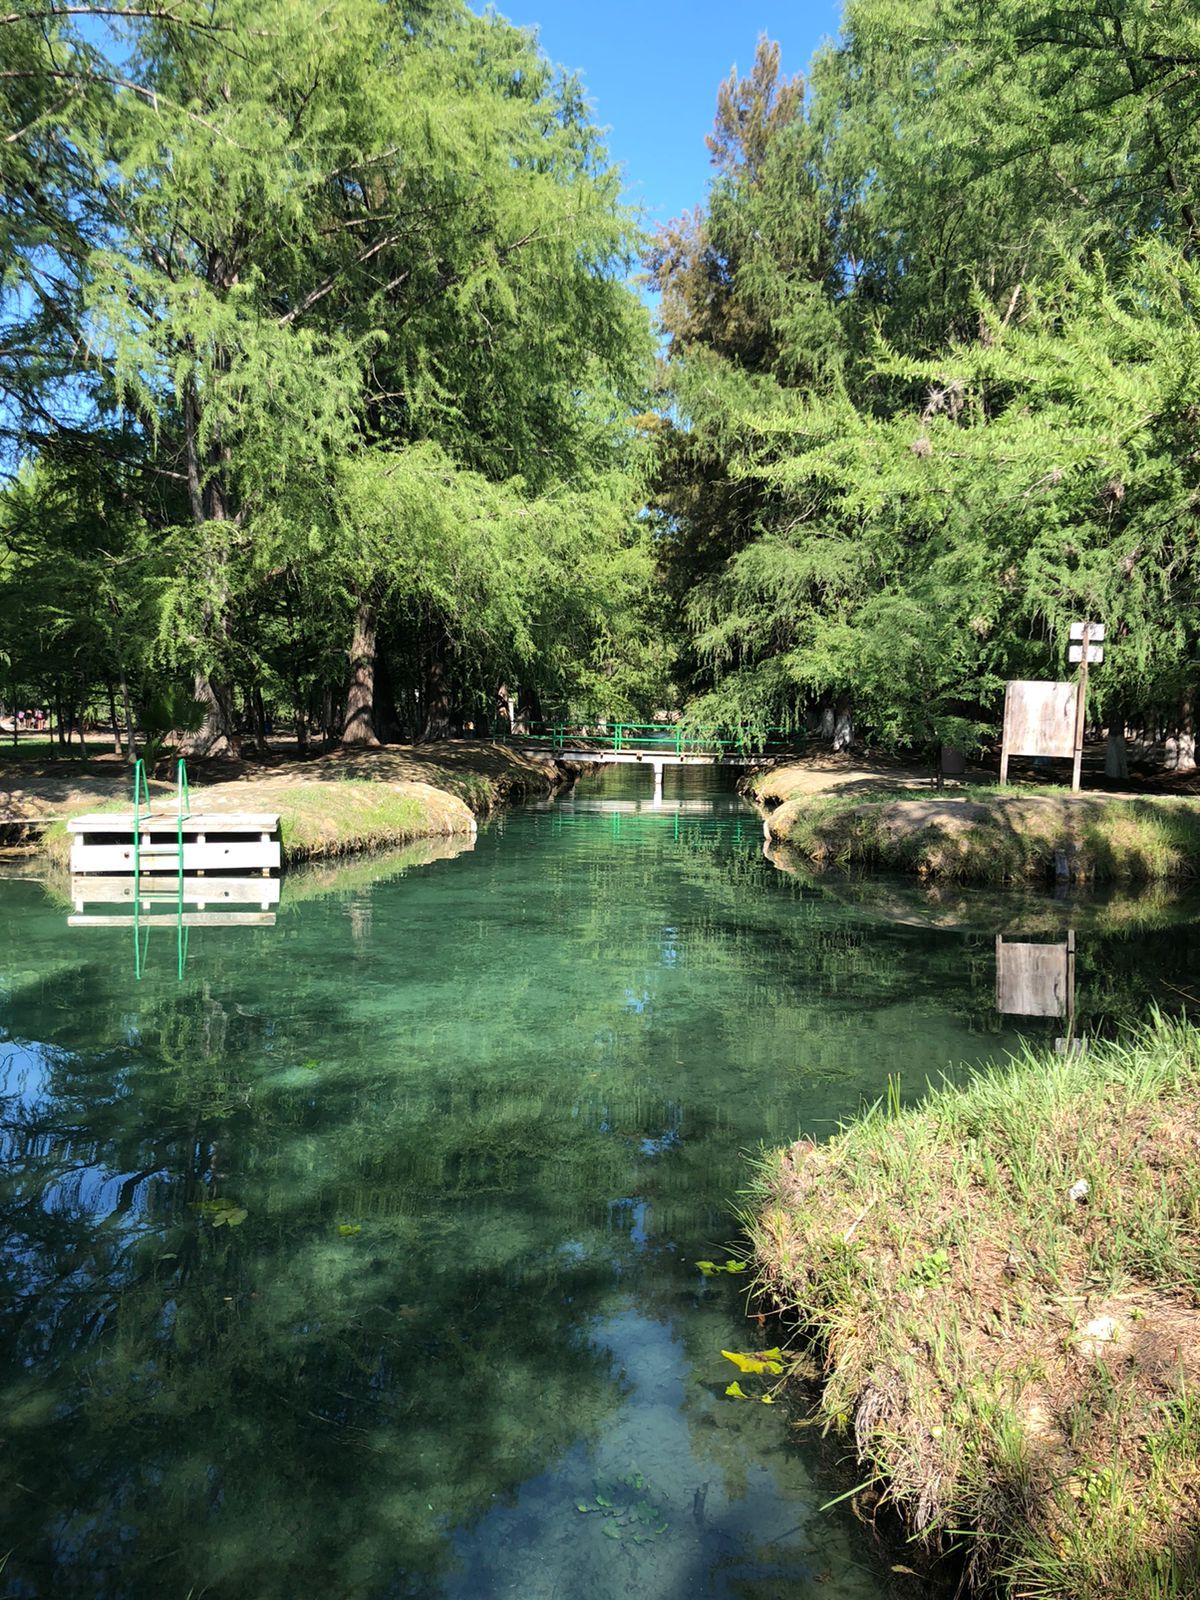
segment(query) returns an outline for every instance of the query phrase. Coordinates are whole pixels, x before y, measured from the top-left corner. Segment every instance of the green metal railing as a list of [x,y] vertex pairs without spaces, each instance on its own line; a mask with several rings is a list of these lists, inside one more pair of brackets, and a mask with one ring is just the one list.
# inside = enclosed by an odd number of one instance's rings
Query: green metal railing
[[[135,979],[140,982],[145,969],[150,929],[146,927],[144,940],[140,923],[142,895],[141,881],[142,823],[150,817],[152,809],[144,760],[140,758],[135,762],[133,799],[134,873],[134,895],[133,918],[135,964]],[[184,862],[183,823],[190,815],[190,795],[185,760],[179,757],[176,774],[177,789],[176,808],[176,886],[177,978],[182,981],[187,958],[189,929],[184,924]],[[162,894],[154,898],[168,898]]]
[[793,733],[779,728],[771,728],[760,734],[743,728],[730,734],[719,728],[692,728],[668,724],[534,722],[528,732],[508,736],[515,742],[545,745],[552,751],[561,751],[569,747],[584,746],[612,753],[655,752],[677,755],[746,756],[803,749],[807,741],[803,729]]
[[133,806],[135,901],[140,879],[141,825],[142,816],[141,802],[143,795],[145,802],[145,815],[149,816],[151,808],[147,777],[144,760],[138,757],[134,767]]

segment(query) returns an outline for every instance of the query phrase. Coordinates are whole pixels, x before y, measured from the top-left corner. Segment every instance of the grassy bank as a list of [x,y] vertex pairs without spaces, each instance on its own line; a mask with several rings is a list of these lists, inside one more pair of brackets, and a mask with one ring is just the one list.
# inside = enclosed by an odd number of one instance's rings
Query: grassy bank
[[[478,818],[501,805],[551,793],[563,777],[553,762],[482,742],[463,741],[428,747],[333,754],[264,768],[230,763],[196,764],[190,798],[192,811],[265,811],[279,814],[283,860],[287,865],[399,845],[423,838],[470,834]],[[36,819],[40,814],[73,815],[93,811],[129,811],[129,776],[125,766],[92,764],[69,773],[59,765],[38,784],[38,773],[5,776],[0,765],[0,785],[8,783],[9,811]],[[66,863],[70,842],[64,823],[48,823],[40,847],[55,862]],[[167,783],[153,784],[154,803],[170,808],[175,790]]]
[[824,1358],[819,1420],[855,1441],[863,1478],[897,1504],[928,1550],[958,1549],[975,1586],[1024,1600],[1161,1600],[1200,1594],[1200,1035],[1189,1025],[1158,1021],[1122,1043],[1099,1045],[1077,1058],[1034,1053],[961,1088],[938,1091],[913,1111],[880,1105],[822,1147],[803,1141],[767,1159],[758,1174],[749,1221],[762,1284]]
[[859,789],[786,797],[785,775],[767,773],[749,780],[746,791],[766,810],[770,840],[818,866],[854,865],[915,874],[925,878],[985,884],[1027,883],[1054,878],[1064,867],[1075,881],[1143,882],[1200,877],[1200,802],[1178,797],[1135,798],[979,787],[956,793],[879,788],[868,794]]

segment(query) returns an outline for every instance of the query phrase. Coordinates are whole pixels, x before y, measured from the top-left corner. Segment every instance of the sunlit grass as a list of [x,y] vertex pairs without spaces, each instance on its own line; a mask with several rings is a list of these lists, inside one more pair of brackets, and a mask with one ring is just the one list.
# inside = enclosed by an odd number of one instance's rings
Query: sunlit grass
[[1070,1596],[1077,1600],[1147,1600],[1200,1593],[1196,1528],[1200,1489],[1200,1037],[1190,1025],[1159,1020],[1121,1043],[1097,1045],[1078,1057],[1034,1052],[961,1088],[939,1089],[914,1111],[881,1103],[823,1147],[804,1142],[767,1159],[758,1172],[748,1219],[765,1291],[794,1314],[826,1359],[819,1414],[824,1426],[851,1434],[870,1476],[931,1547],[961,1546],[972,1577],[1014,1596]]
[[1149,882],[1200,875],[1200,804],[1185,798],[1119,798],[1100,795],[1071,796],[1062,792],[973,787],[959,795],[900,789],[866,797],[850,792],[793,798],[782,803],[768,817],[771,837],[817,865],[862,865],[955,881],[1000,884],[1044,880],[1065,872],[1076,881]]

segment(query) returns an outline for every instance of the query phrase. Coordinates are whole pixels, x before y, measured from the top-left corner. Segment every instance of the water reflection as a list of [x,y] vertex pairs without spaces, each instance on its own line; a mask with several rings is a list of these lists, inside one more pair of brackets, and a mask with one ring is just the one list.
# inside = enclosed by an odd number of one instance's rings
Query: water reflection
[[1058,884],[1052,889],[999,890],[834,871],[820,872],[770,844],[763,853],[780,870],[848,913],[885,926],[942,933],[954,940],[968,966],[982,938],[994,941],[994,1011],[1002,1017],[1066,1022],[1065,1036],[1054,1037],[1056,1049],[1078,1048],[1080,1030],[1108,1034],[1157,1005],[1167,1011],[1195,998],[1189,977],[1200,941],[1200,897],[1195,890],[1162,883],[1135,890],[1109,887],[1090,889]]
[[[73,909],[66,919],[69,928],[117,928],[129,935],[133,975],[140,983],[150,958],[150,934],[160,929],[155,948],[156,956],[165,934],[171,948],[177,978],[182,981],[188,960],[192,928],[235,930],[274,927],[283,891],[283,880],[265,875],[243,877],[218,872],[171,878],[169,874],[135,880],[133,875],[72,874],[67,888]],[[351,878],[375,884],[436,861],[451,859],[475,848],[473,832],[417,840],[399,849],[371,854],[364,872],[347,871],[344,864],[314,863],[292,870],[286,881],[289,898],[295,904],[335,887],[344,891]],[[362,938],[361,907],[352,919],[354,938]]]
[[[834,1126],[898,1072],[915,1086],[950,1062],[982,1063],[1018,1040],[995,1006],[995,933],[920,927],[781,874],[762,858],[758,817],[688,774],[656,810],[617,778],[579,788],[568,804],[500,817],[469,853],[426,863],[367,860],[288,877],[272,929],[195,928],[183,983],[165,961],[134,982],[122,928],[67,929],[62,909],[34,882],[0,884],[0,1191],[6,1294],[0,1302],[0,1546],[9,1596],[423,1596],[761,1597],[827,1578],[822,1592],[852,1600],[886,1591],[850,1514],[816,1509],[844,1487],[807,1434],[795,1443],[780,1409],[729,1400],[723,1350],[751,1341],[735,1280],[705,1278],[694,1265],[736,1239],[728,1203],[745,1184],[742,1151]],[[1177,929],[1167,943],[1099,936],[1079,955],[1081,1008],[1090,1014],[1191,955]]]

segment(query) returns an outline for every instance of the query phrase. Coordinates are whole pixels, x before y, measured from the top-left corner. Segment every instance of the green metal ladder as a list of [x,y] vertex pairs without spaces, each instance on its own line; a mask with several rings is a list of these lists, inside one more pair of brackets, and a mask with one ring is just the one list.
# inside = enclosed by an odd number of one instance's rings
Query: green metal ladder
[[[184,924],[184,866],[183,823],[190,815],[190,798],[185,759],[177,759],[176,838],[174,843],[156,844],[150,841],[142,842],[142,822],[150,817],[152,809],[144,760],[140,758],[135,762],[133,800],[134,905],[133,923],[135,959],[135,980],[140,981],[144,973],[150,930],[146,928],[143,942],[140,915],[143,898],[148,902],[175,904],[177,911],[177,979],[182,981],[186,964],[189,930]],[[159,856],[174,855],[176,859],[176,886],[174,892],[150,892],[143,897],[141,889],[142,855]]]

